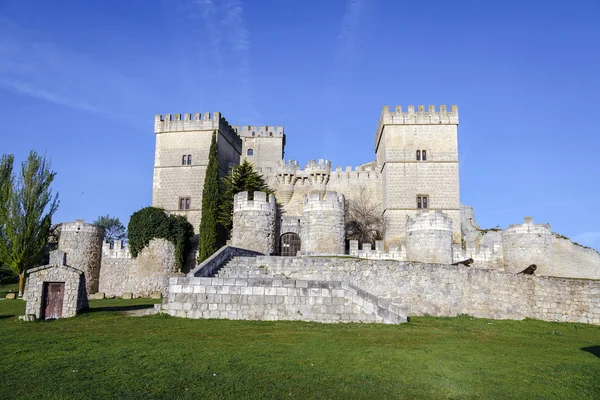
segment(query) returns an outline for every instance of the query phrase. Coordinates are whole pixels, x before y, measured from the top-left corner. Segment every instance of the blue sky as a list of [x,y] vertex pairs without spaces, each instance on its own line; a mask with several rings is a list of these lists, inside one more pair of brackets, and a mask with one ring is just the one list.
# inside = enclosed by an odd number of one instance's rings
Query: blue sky
[[459,104],[461,124],[459,128],[461,201],[474,207],[479,224],[485,228],[520,223],[526,214],[579,242],[600,249],[600,184],[598,152],[600,148],[600,1],[489,2],[485,1],[281,0],[194,0],[66,1],[0,0],[0,106],[2,110],[0,153],[12,153],[21,162],[31,148],[47,153],[57,174],[54,189],[60,193],[61,204],[54,223],[82,218],[89,222],[107,213],[127,222],[132,212],[151,203],[154,144],[153,124],[154,114],[221,111],[231,124],[285,126],[287,137],[286,159],[298,159],[302,165],[312,158],[329,158],[334,166],[358,165],[374,159],[374,135],[382,105]]

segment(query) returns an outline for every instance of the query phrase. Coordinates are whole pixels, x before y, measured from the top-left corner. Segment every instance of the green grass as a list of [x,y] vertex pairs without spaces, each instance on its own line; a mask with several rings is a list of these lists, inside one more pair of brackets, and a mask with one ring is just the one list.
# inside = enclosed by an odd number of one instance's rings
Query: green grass
[[170,399],[254,398],[439,399],[600,399],[600,327],[580,324],[549,323],[532,320],[518,321],[491,321],[463,316],[455,318],[418,317],[403,325],[335,324],[182,319],[165,316],[128,317],[121,310],[152,306],[152,300],[116,300],[91,301],[91,310],[74,318],[45,322],[21,322],[15,316],[24,314],[24,301],[0,301],[0,356],[0,398],[35,399],[163,398]]

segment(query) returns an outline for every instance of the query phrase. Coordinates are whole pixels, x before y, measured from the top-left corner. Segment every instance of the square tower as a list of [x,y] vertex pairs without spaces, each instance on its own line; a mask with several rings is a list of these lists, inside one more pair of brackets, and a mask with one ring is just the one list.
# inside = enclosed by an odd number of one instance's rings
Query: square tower
[[162,208],[168,212],[187,216],[188,220],[193,226],[197,234],[199,229],[202,209],[202,195],[212,136],[216,132],[219,171],[221,176],[226,174],[230,166],[239,164],[242,145],[242,141],[234,130],[219,112],[212,113],[194,114],[156,115],[154,127],[156,139],[152,202],[153,206]]
[[382,110],[375,138],[375,148],[378,165],[381,169],[383,206],[383,212],[388,224],[385,235],[386,245],[395,244],[405,241],[407,216],[414,217],[421,212],[429,210],[440,210],[452,219],[453,243],[460,243],[461,234],[459,184],[458,140],[457,136],[458,118],[458,106],[452,106],[449,112],[444,105],[437,112],[432,105],[426,110],[424,106],[418,106],[417,110],[410,105],[406,113],[399,106],[393,111],[386,105]]
[[242,148],[241,161],[246,160],[253,164],[257,170],[264,170],[270,167],[272,172],[280,164],[284,157],[285,141],[284,126],[234,126],[235,130],[242,139]]

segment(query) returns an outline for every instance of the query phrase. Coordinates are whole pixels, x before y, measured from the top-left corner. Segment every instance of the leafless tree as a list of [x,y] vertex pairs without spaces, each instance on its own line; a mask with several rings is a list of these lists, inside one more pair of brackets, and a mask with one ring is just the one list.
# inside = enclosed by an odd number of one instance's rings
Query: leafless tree
[[349,200],[347,210],[345,227],[347,240],[357,240],[361,243],[370,243],[374,244],[376,240],[382,240],[384,236],[386,225],[385,217],[383,217],[380,205],[373,200],[370,192],[364,186],[360,186],[358,196]]

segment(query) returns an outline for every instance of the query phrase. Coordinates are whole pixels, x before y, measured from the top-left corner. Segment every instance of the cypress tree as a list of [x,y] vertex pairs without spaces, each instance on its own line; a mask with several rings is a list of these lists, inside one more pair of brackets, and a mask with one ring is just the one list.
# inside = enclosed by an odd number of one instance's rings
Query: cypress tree
[[233,202],[235,194],[245,191],[249,191],[249,198],[252,199],[253,191],[262,191],[271,194],[272,190],[267,185],[262,175],[258,174],[251,163],[245,160],[239,165],[234,167],[227,176],[222,179],[222,197],[219,209],[219,222],[226,230],[230,232],[232,228],[232,224]]
[[202,210],[199,237],[199,252],[197,262],[201,263],[218,250],[218,241],[219,231],[218,222],[219,202],[220,194],[219,185],[218,156],[216,138],[216,131],[214,131],[209,152],[209,157],[203,189],[202,204]]

